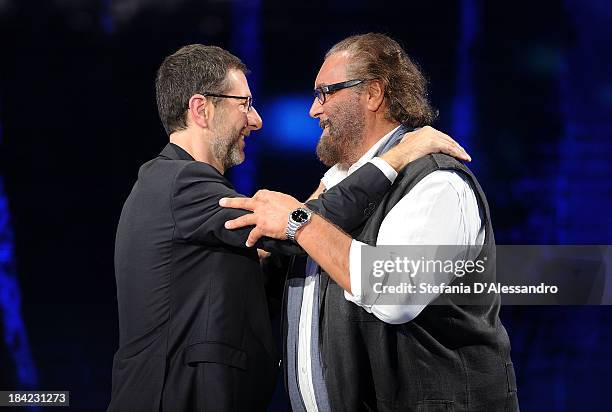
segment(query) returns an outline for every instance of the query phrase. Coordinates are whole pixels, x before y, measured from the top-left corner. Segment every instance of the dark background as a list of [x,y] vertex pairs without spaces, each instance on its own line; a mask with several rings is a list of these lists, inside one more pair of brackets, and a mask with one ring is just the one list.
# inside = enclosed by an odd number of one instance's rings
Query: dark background
[[[0,389],[71,390],[71,410],[104,410],[109,399],[112,356],[119,342],[113,264],[114,234],[120,210],[142,163],[158,154],[167,140],[155,109],[154,75],[163,58],[188,43],[218,44],[241,57],[252,70],[249,81],[265,126],[247,140],[247,162],[229,173],[239,190],[248,195],[263,187],[302,198],[316,187],[324,170],[313,153],[320,132],[316,122],[307,116],[314,79],[326,50],[347,35],[377,30],[393,36],[420,65],[430,81],[431,100],[441,113],[435,126],[454,136],[475,158],[471,165],[488,195],[498,244],[609,244],[612,239],[611,199],[612,155],[612,7],[604,0],[579,1],[483,2],[466,0],[454,2],[318,1],[293,3],[275,0],[232,1],[90,0],[58,0],[52,1],[0,0],[0,335]],[[612,355],[612,308],[602,307],[502,307],[501,316],[511,337],[522,411],[607,410]],[[282,398],[271,409],[284,410]]]

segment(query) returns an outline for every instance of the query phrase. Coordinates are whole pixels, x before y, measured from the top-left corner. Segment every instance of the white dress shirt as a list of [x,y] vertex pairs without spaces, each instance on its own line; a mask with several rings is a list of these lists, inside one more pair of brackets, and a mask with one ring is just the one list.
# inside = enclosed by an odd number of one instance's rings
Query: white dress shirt
[[[377,239],[376,245],[484,245],[484,227],[481,221],[477,199],[472,189],[462,176],[454,172],[437,170],[431,173],[424,178],[391,209],[382,222]],[[345,291],[345,298],[371,313],[384,322],[397,324],[412,321],[423,309],[426,304],[415,304],[413,294],[403,294],[401,304],[395,305],[377,305],[375,292],[371,288],[361,289],[361,247],[365,244],[354,239],[350,245],[349,272],[352,295]],[[304,288],[300,318],[298,344],[298,382],[307,411],[317,411],[312,381],[311,366],[311,340],[312,310],[315,282],[307,279]],[[328,190],[369,161],[376,165],[393,183],[397,175],[394,169],[382,159],[373,157],[378,150],[393,134],[395,129],[383,137],[354,164],[348,168],[336,165],[329,169],[322,178],[322,182]],[[429,256],[445,260],[445,256]],[[364,302],[375,302],[368,305]],[[432,295],[430,300],[436,297]]]

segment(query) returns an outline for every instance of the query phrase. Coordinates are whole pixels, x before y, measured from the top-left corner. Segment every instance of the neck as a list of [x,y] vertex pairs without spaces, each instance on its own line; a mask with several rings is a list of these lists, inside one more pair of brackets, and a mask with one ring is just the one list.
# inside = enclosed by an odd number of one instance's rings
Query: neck
[[400,125],[399,123],[386,120],[387,119],[375,119],[378,120],[373,122],[368,126],[366,123],[365,132],[365,136],[358,156],[358,160],[360,158],[369,150],[384,136],[393,130]]
[[222,162],[213,155],[211,143],[210,141],[211,137],[206,134],[204,135],[199,135],[193,130],[185,129],[172,133],[170,136],[170,142],[179,146],[193,157],[197,161],[207,163],[216,169],[223,175],[225,171]]

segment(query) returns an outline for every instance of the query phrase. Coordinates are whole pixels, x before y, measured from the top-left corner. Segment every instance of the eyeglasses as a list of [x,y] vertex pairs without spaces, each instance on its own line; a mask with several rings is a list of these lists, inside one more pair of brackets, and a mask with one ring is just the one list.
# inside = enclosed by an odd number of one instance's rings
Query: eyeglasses
[[202,95],[206,96],[222,98],[227,98],[240,99],[246,101],[241,106],[245,109],[242,109],[243,112],[248,113],[251,109],[253,106],[253,100],[252,96],[237,96],[231,95],[217,94],[204,92]]
[[329,85],[323,85],[319,87],[314,89],[314,95],[319,101],[322,106],[325,103],[327,94],[332,94],[340,90],[347,88],[353,87],[360,84],[366,80],[360,80],[354,79],[356,80],[350,80]]

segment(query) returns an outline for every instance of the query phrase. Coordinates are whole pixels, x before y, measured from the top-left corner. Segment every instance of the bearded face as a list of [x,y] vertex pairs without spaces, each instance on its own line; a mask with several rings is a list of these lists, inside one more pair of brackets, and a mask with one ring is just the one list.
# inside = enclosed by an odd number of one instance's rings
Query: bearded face
[[242,163],[245,159],[244,148],[244,123],[232,123],[223,109],[218,111],[215,117],[215,123],[213,129],[214,134],[211,146],[213,154],[221,163],[225,170]]
[[320,121],[320,127],[324,129],[316,149],[317,156],[323,164],[330,167],[338,163],[350,165],[354,163],[359,159],[359,155],[365,136],[365,113],[359,102],[360,95],[353,93],[340,101],[327,101],[327,119]]

